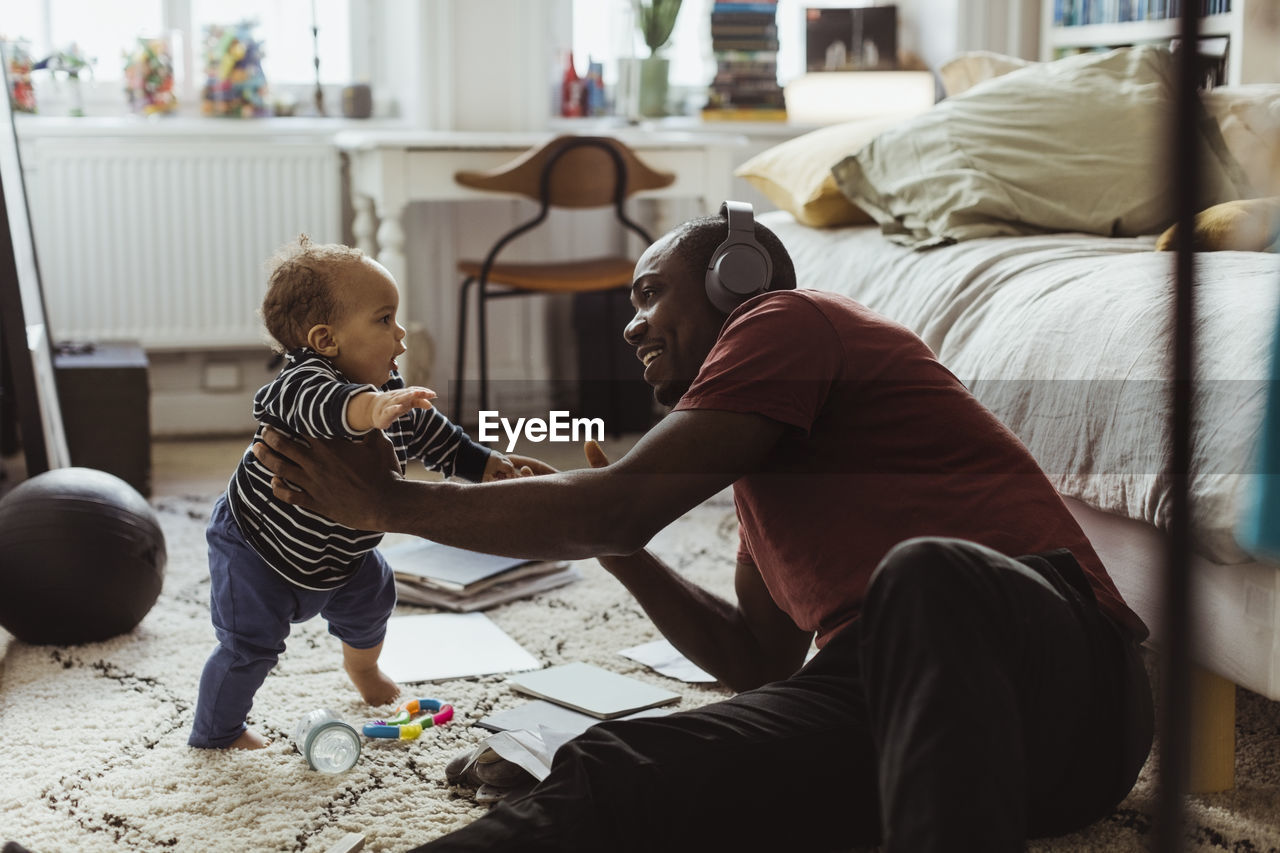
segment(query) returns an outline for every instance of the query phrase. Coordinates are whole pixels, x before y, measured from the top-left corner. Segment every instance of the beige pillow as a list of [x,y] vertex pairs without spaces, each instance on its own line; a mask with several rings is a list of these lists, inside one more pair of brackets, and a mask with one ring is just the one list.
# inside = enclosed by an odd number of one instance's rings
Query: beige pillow
[[1218,88],[1205,93],[1202,99],[1207,112],[1217,120],[1227,149],[1240,164],[1249,182],[1248,197],[1280,195],[1280,84],[1255,84]]
[[891,118],[857,120],[815,130],[772,147],[751,158],[735,170],[735,175],[743,178],[780,208],[790,213],[801,224],[816,227],[871,224],[875,221],[848,200],[837,185],[830,169],[846,156],[856,153],[880,133],[905,122],[909,117],[896,116]]
[[987,51],[972,51],[961,54],[943,65],[938,71],[947,97],[957,96],[978,84],[1033,64],[1032,61]]
[[[1159,234],[1173,221],[1175,185],[1168,179],[1169,131],[1173,117],[1174,58],[1165,47],[1143,46],[1029,65],[940,102],[932,111],[881,134],[857,154],[843,159],[834,169],[835,179],[848,199],[872,215],[890,240],[919,248],[982,237],[1048,232],[1083,232],[1114,236]],[[1244,180],[1211,119],[1201,125],[1206,142],[1217,141],[1204,161],[1204,207],[1240,197]]]

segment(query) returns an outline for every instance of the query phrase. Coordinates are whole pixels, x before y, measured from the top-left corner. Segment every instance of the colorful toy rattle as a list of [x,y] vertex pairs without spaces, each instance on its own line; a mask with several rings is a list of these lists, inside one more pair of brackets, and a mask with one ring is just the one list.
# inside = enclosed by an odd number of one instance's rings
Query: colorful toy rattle
[[[452,706],[430,698],[412,699],[398,707],[396,715],[384,720],[376,720],[365,724],[361,730],[366,737],[375,738],[410,740],[418,738],[426,728],[445,724],[453,718],[454,710]],[[420,711],[422,715],[414,718]]]

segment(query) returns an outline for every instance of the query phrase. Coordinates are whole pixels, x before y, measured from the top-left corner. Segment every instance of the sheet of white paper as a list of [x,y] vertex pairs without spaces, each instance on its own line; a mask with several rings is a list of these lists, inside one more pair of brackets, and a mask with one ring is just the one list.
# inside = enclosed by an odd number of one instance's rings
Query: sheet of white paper
[[685,657],[667,639],[659,639],[654,641],[622,650],[618,654],[650,667],[659,673],[682,681],[694,683],[706,683],[715,682],[716,678],[695,665]]
[[538,733],[526,730],[513,730],[496,733],[484,739],[483,744],[492,749],[503,758],[523,768],[538,780],[544,780],[549,773],[553,757],[560,746],[572,739],[576,735],[541,727]]
[[391,617],[389,621],[379,665],[390,678],[402,684],[497,673],[535,670],[542,664],[482,613],[443,613]]
[[491,735],[484,740],[484,744],[493,750],[504,759],[520,766],[540,781],[548,776],[554,750],[549,748],[540,734],[522,730],[514,730],[501,732]]

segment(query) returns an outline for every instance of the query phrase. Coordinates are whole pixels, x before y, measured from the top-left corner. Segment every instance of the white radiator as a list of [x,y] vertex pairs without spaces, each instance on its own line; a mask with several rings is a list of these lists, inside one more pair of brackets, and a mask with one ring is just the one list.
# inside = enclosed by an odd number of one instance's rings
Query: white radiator
[[279,246],[305,231],[318,243],[341,240],[341,179],[339,154],[323,142],[218,139],[153,142],[137,138],[44,138],[35,139],[22,150],[50,329],[57,340],[137,339],[148,349],[202,349],[256,345],[264,340],[257,314],[266,287],[265,264]]

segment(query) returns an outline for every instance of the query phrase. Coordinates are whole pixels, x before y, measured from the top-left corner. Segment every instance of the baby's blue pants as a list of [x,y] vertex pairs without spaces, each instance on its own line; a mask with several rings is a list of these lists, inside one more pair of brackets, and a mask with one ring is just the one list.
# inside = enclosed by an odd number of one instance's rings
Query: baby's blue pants
[[[203,669],[193,727],[188,741],[191,746],[209,748],[226,747],[244,732],[253,697],[282,652],[292,624],[304,622],[318,614],[328,620],[329,632],[354,649],[368,649],[382,643],[396,600],[393,573],[377,550],[371,550],[358,570],[345,585],[334,590],[318,591],[294,586],[277,573],[246,542],[223,496],[216,503],[207,529],[211,582],[211,615],[218,644]],[[308,709],[297,709],[299,717]]]

